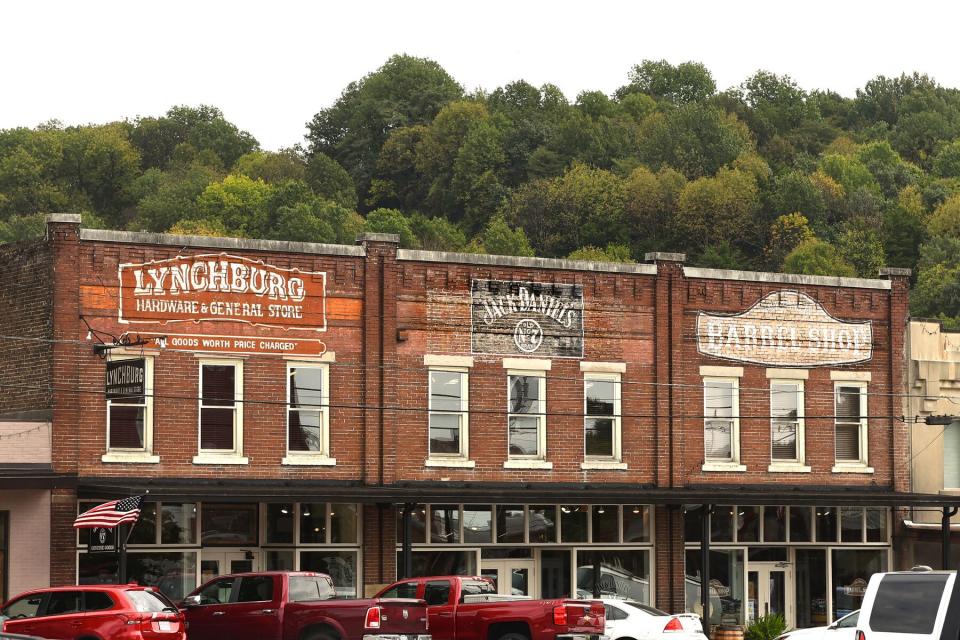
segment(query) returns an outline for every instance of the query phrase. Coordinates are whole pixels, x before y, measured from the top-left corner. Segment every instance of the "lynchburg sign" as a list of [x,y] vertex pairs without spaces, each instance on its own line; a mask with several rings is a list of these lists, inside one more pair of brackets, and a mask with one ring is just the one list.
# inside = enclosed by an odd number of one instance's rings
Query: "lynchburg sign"
[[224,254],[191,255],[139,264],[123,264],[119,265],[120,299],[119,322],[126,324],[166,324],[171,322],[230,321],[262,326],[325,332],[325,273],[286,269],[241,257]]
[[857,322],[842,321],[833,317],[817,302],[807,295],[794,291],[781,291],[768,294],[747,311],[732,316],[700,312],[697,318],[697,343],[699,353],[729,360],[783,367],[807,367],[856,363],[870,360],[872,353],[872,326],[869,321]]
[[534,355],[579,358],[583,356],[583,294],[582,285],[541,283],[520,281],[475,280],[471,288],[472,320],[472,349],[474,353]]

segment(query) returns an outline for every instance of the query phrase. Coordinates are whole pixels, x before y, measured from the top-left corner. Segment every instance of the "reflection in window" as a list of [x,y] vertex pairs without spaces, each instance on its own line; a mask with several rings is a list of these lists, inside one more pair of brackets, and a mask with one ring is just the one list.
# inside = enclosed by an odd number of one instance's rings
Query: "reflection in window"
[[[822,549],[796,549],[796,555],[795,588],[797,627],[801,628],[827,625],[831,620],[827,619],[826,602],[827,589],[826,568],[826,551]],[[793,530],[790,537],[793,538]]]
[[531,543],[536,542],[557,542],[556,527],[556,507],[553,505],[541,506],[530,505],[529,510],[529,540]]
[[750,506],[738,506],[737,521],[737,540],[740,542],[755,542],[759,541],[759,535],[760,515],[762,507]]
[[544,376],[522,375],[510,375],[508,378],[509,384],[508,415],[508,454],[512,457],[543,458],[545,453],[541,450],[541,434],[545,417],[545,380]]
[[718,380],[704,380],[704,455],[707,460],[729,461],[733,459],[733,442],[735,422],[734,409],[734,403],[736,391],[736,383],[732,381]]
[[786,529],[787,507],[781,506],[766,506],[764,509],[764,532],[763,537],[765,542],[786,542]]
[[134,545],[148,544],[152,545],[157,543],[157,514],[158,504],[155,502],[143,502],[141,508],[141,513],[135,525],[130,530],[129,544]]
[[430,385],[429,440],[429,455],[459,456],[464,454],[463,443],[463,429],[466,419],[467,404],[466,395],[467,373],[450,371],[431,370],[429,375]]
[[540,553],[541,598],[563,598],[571,596],[570,579],[572,550],[543,549]]
[[[450,549],[438,551],[420,551],[416,550],[412,552],[413,568],[412,577],[444,575],[477,575],[476,553],[471,550],[462,551]],[[398,566],[402,566],[401,552],[398,552],[397,557]]]
[[836,542],[837,538],[837,519],[836,508],[830,507],[815,507],[816,523],[816,532],[817,542]]
[[863,542],[863,508],[854,508],[844,507],[840,509],[840,524],[841,542]]
[[201,540],[203,545],[219,545],[230,546],[258,544],[258,504],[204,503],[202,507],[201,528]]
[[316,551],[300,551],[300,570],[318,572],[328,575],[332,578],[337,596],[342,597],[357,597],[356,576],[356,564],[357,556],[356,552],[348,551],[321,550]]
[[[128,571],[129,579],[141,585],[155,587],[173,601],[179,601],[193,590],[197,584],[196,551],[182,552],[143,552],[129,551],[128,556]],[[81,553],[79,557],[78,584],[116,584],[118,577],[117,558],[110,554],[93,554]]]
[[524,507],[521,505],[496,505],[496,530],[497,542],[502,543],[507,542],[512,543],[525,541],[525,528]]
[[598,590],[601,597],[612,597],[633,600],[646,604],[650,604],[650,594],[649,581],[650,575],[649,552],[645,550],[606,550],[588,551],[580,550],[576,552],[577,562],[577,598],[592,598]]
[[[426,506],[422,504],[416,504],[412,510],[411,515],[411,543],[423,543],[426,539]],[[397,519],[396,528],[396,536],[397,544],[401,544],[404,538],[404,531],[403,518],[404,508],[399,506],[396,510]]]
[[867,542],[888,542],[887,524],[887,514],[888,512],[886,508],[867,508],[865,513]]
[[798,461],[798,449],[797,442],[799,427],[799,416],[802,411],[802,386],[798,383],[793,382],[787,383],[771,383],[770,393],[771,397],[771,455],[773,460],[788,461]]
[[290,544],[294,542],[293,536],[294,522],[294,509],[293,504],[267,504],[267,543],[274,544]]
[[324,381],[326,371],[324,366],[297,365],[288,367],[289,384],[288,412],[288,450],[292,452],[308,452],[325,454],[325,439],[323,431],[326,419],[325,413],[328,409]]
[[464,505],[463,512],[463,530],[464,542],[471,543],[488,543],[492,542],[492,518],[490,505]]
[[589,458],[614,458],[618,455],[619,423],[619,404],[620,384],[619,379],[592,377],[586,377],[585,383],[585,456]]
[[713,512],[711,516],[711,541],[716,542],[733,542],[733,519],[736,512],[734,506],[713,506]]
[[326,503],[302,503],[300,506],[300,543],[326,543],[326,516],[327,507]]
[[339,503],[330,505],[330,543],[355,543],[358,541],[357,530],[357,505],[354,503]]
[[649,542],[650,538],[650,507],[645,505],[624,505],[623,510],[623,542]]
[[[744,624],[743,598],[744,590],[743,550],[710,550],[709,622],[713,624]],[[686,611],[695,613],[702,616],[703,612],[700,600],[700,550],[686,550],[686,572],[685,589]]]
[[790,508],[790,542],[811,542],[813,539],[812,515],[813,511],[810,507],[800,507],[794,506]]
[[588,523],[589,506],[585,505],[564,505],[560,507],[561,515],[561,534],[562,542],[567,543],[588,542]]
[[278,550],[274,549],[272,550],[265,550],[266,566],[267,571],[294,571],[294,550]]
[[833,549],[832,556],[833,614],[832,619],[837,619],[854,611],[860,609],[869,579],[874,573],[886,571],[887,550],[883,549],[856,550],[852,549]]
[[592,542],[596,543],[603,542],[618,542],[618,524],[619,507],[615,505],[594,505],[591,510],[592,516]]
[[439,543],[460,543],[460,513],[458,505],[432,505],[430,512],[431,521],[430,534],[430,542]]
[[196,544],[197,507],[196,503],[163,503],[161,509],[161,544]]

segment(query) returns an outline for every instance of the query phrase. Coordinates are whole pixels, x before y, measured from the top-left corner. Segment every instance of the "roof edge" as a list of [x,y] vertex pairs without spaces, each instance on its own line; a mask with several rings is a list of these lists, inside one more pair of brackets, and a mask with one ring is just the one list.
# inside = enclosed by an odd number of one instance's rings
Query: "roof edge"
[[600,262],[549,258],[509,256],[432,251],[404,249],[399,249],[397,256],[397,260],[441,263],[445,262],[480,265],[582,271],[593,271],[644,275],[657,275],[657,269],[654,264]]
[[170,234],[162,233],[138,232],[81,228],[80,233],[81,241],[90,241],[137,244],[153,244],[183,247],[212,248],[235,250],[264,251],[359,257],[364,257],[366,252],[363,246],[253,239]]
[[695,279],[710,279],[733,280],[804,285],[891,290],[891,280],[858,278],[765,272],[744,271],[684,266],[684,277]]

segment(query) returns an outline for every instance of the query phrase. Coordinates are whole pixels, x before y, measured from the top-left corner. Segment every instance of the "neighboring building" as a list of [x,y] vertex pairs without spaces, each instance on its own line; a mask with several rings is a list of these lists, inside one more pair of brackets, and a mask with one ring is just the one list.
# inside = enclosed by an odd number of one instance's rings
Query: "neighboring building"
[[[53,483],[50,512],[51,583],[115,579],[116,556],[91,553],[70,526],[77,512],[106,499],[148,492],[145,512],[130,541],[131,575],[179,596],[216,572],[297,567],[330,572],[342,593],[363,595],[402,573],[481,573],[496,578],[501,591],[543,596],[616,592],[670,609],[699,609],[701,516],[711,504],[711,621],[733,622],[778,609],[799,627],[820,624],[856,607],[869,574],[892,566],[893,506],[923,502],[909,493],[909,433],[900,404],[909,274],[893,269],[885,279],[850,279],[688,268],[678,254],[650,254],[648,264],[613,264],[400,250],[395,236],[367,234],[356,247],[79,229],[79,216],[51,216],[46,241],[0,255],[15,267],[31,252],[43,258],[45,316],[16,322],[32,302],[7,294],[0,318],[7,334],[54,340],[52,352],[28,340],[21,358],[0,362],[0,383],[48,392],[9,409],[51,411],[53,429],[50,479],[36,474],[35,484]],[[27,291],[32,269],[16,268],[0,288]],[[11,485],[0,466],[0,510]],[[21,354],[12,339],[3,339],[4,354]]]
[[[914,418],[911,441],[912,490],[919,493],[940,494],[946,496],[960,496],[960,333],[943,329],[940,322],[917,320],[909,323],[906,415]],[[941,566],[942,521],[943,510],[935,508],[918,508],[911,510],[907,519],[901,566],[906,567],[922,564],[937,567]],[[960,536],[954,534],[949,567],[960,568]],[[951,528],[954,532],[960,530],[960,516],[953,516]]]

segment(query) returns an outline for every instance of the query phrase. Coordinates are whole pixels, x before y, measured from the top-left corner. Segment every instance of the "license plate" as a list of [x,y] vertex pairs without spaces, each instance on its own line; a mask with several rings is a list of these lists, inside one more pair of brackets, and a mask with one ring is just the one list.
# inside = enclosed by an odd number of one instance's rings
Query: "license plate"
[[158,630],[161,632],[173,632],[173,624],[169,621],[158,621]]

